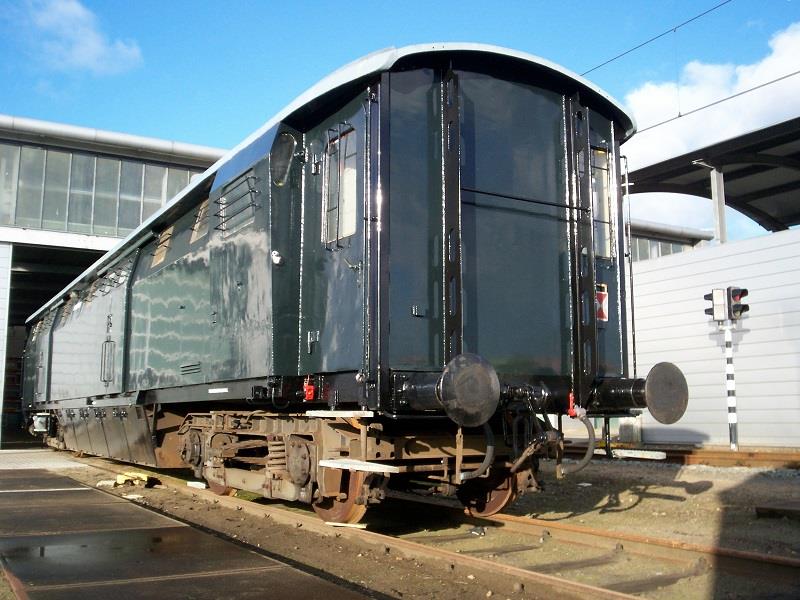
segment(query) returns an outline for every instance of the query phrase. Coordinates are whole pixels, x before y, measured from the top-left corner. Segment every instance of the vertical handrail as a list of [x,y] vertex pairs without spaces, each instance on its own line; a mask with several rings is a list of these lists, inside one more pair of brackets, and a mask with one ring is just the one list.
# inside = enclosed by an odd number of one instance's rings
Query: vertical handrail
[[625,167],[624,200],[627,206],[626,238],[628,246],[628,266],[629,288],[631,322],[632,363],[633,371],[633,379],[637,377],[636,331],[635,322],[635,308],[633,282],[632,255],[631,205],[630,204],[628,159],[626,155],[621,157],[624,162]]
[[462,265],[461,230],[460,165],[460,122],[458,77],[452,69],[447,71],[442,80],[442,153],[443,169],[442,269],[443,365],[462,352],[463,338],[462,305],[462,284],[461,269]]

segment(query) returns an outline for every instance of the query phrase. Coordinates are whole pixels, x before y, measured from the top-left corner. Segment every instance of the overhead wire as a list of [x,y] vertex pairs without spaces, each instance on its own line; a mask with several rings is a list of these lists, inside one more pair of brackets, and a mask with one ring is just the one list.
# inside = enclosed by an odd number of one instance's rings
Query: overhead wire
[[796,75],[800,74],[800,70],[798,70],[774,79],[752,87],[737,93],[733,94],[700,107],[691,110],[641,129],[637,130],[638,134],[673,121],[727,101],[783,80]]
[[676,31],[680,28],[712,12],[733,1],[734,0],[725,0],[697,15],[641,43],[636,46],[613,57],[580,74],[584,76],[641,48],[667,35]]

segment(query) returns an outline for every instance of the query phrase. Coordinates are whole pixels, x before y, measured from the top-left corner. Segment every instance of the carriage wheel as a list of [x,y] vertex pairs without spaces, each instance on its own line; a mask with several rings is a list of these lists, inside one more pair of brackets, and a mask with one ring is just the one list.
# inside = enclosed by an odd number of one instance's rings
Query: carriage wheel
[[506,472],[496,476],[491,476],[487,478],[480,478],[468,481],[460,486],[457,494],[464,507],[467,514],[474,517],[485,517],[493,515],[500,511],[517,498],[517,479],[515,475]]
[[362,495],[363,487],[371,477],[371,473],[343,471],[340,489],[342,493],[339,498],[325,497],[314,503],[313,507],[317,515],[326,522],[344,523],[353,524],[359,522],[366,512],[367,506],[365,499],[363,504],[356,504],[356,500]]

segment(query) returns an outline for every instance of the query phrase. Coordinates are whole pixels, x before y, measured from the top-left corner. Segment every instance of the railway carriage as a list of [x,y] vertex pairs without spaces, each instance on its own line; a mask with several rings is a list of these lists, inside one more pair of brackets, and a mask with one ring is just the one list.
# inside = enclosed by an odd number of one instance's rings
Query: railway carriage
[[619,144],[635,132],[632,118],[601,90],[550,62],[519,52],[476,44],[435,44],[380,51],[348,65],[321,81],[214,165],[29,319],[23,395],[39,430],[57,447],[163,468],[191,468],[217,492],[243,488],[267,497],[308,502],[325,520],[355,522],[391,488],[457,496],[474,515],[495,513],[519,494],[538,487],[539,459],[562,459],[561,415],[583,420],[593,440],[590,416],[633,414],[646,407],[661,422],[675,422],[687,407],[686,381],[675,366],[661,362],[644,380],[628,377],[623,228],[619,190]]

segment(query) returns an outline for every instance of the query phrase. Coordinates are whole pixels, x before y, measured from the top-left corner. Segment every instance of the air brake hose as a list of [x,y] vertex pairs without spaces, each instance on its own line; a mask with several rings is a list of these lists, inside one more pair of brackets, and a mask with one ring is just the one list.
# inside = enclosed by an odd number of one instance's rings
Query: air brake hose
[[585,454],[578,463],[573,466],[569,465],[561,467],[561,476],[575,473],[581,470],[587,466],[593,456],[596,443],[595,432],[592,424],[584,413],[577,418],[585,425],[589,437],[587,445],[587,449]]
[[483,425],[486,441],[486,449],[485,456],[483,461],[476,470],[468,472],[462,472],[460,478],[461,482],[478,477],[484,474],[494,460],[495,450],[494,434],[488,422]]

